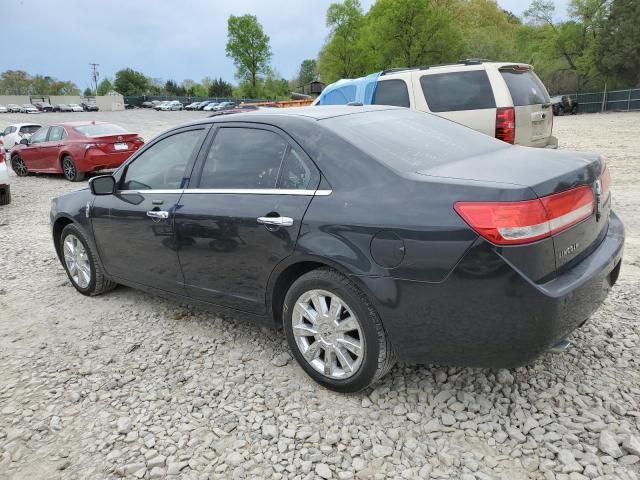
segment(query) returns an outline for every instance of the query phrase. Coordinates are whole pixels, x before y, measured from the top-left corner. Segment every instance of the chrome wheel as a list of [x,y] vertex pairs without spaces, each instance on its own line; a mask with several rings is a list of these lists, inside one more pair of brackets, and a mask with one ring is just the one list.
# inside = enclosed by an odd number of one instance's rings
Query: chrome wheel
[[15,156],[12,160],[12,167],[15,173],[19,176],[26,176],[28,172],[28,170],[24,162],[19,156]]
[[76,176],[76,168],[71,158],[66,156],[63,160],[63,168],[64,176],[69,180],[73,180]]
[[78,287],[83,289],[88,287],[91,279],[91,268],[87,252],[81,241],[74,234],[70,234],[65,237],[63,248],[63,254],[65,263],[72,280]]
[[292,315],[292,329],[296,344],[305,360],[318,372],[331,379],[345,379],[354,375],[360,367],[365,356],[365,344],[360,322],[352,310],[341,298],[327,291],[321,290],[309,290],[299,297],[295,304]]

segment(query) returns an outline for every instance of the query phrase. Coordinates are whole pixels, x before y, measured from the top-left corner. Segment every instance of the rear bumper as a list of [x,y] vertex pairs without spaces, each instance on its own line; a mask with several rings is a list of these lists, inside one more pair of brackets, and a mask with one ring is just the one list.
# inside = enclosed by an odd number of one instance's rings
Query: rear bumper
[[[484,241],[480,239],[466,254],[446,280],[440,283],[430,283],[384,278],[357,277],[372,297],[399,358],[407,362],[484,367],[510,367],[526,364],[567,336],[586,321],[601,304],[618,277],[623,252],[624,226],[612,211],[606,237],[593,253],[567,272],[544,284],[534,284],[515,270]],[[477,258],[483,258],[482,264],[478,263]]]
[[129,158],[136,150],[132,150],[114,153],[106,153],[92,149],[87,154],[82,161],[78,162],[77,167],[80,172],[91,172],[101,170],[117,168]]

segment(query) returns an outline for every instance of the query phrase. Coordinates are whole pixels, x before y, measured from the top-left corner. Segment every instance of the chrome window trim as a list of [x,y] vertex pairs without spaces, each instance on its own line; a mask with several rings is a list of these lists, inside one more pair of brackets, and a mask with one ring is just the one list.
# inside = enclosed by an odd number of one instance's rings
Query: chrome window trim
[[239,194],[262,195],[284,195],[307,196],[327,196],[331,194],[333,190],[314,190],[292,189],[148,189],[146,190],[120,190],[117,194],[207,194]]

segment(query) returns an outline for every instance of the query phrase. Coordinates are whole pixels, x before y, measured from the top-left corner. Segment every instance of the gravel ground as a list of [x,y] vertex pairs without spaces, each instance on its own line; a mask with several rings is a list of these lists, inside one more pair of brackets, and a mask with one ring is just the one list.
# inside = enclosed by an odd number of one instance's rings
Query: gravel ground
[[[49,198],[78,187],[58,177],[12,177],[13,204],[0,210],[0,478],[36,479],[169,478],[200,479],[226,478],[365,479],[408,478],[503,479],[640,479],[640,331],[637,321],[640,310],[640,157],[639,112],[555,118],[555,130],[562,148],[595,149],[608,156],[613,179],[614,207],[627,225],[628,240],[621,279],[603,306],[581,330],[572,335],[575,346],[563,355],[545,355],[530,367],[496,371],[475,369],[398,365],[374,388],[355,395],[339,395],[314,385],[290,357],[282,334],[122,287],[101,297],[87,298],[75,293],[54,254],[48,224]],[[200,113],[135,111],[91,114],[48,114],[28,119],[44,121],[87,118],[115,121],[149,138],[171,125],[204,115]],[[1,115],[0,127],[25,118],[20,115]]]

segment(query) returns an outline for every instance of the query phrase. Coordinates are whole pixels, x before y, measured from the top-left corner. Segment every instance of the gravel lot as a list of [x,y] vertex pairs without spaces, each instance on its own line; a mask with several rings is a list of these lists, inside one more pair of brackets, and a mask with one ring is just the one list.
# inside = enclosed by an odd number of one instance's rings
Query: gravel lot
[[[13,204],[0,208],[0,478],[41,479],[162,478],[206,479],[213,478],[347,478],[560,479],[640,479],[640,269],[640,112],[555,118],[555,130],[562,148],[598,150],[610,159],[614,208],[626,223],[628,239],[621,279],[604,305],[572,339],[576,345],[564,355],[546,355],[527,368],[497,371],[474,369],[397,365],[376,388],[354,395],[338,395],[313,384],[289,356],[282,334],[122,287],[104,296],[89,299],[76,293],[55,256],[48,226],[49,201],[53,196],[79,187],[55,176],[12,177]],[[205,115],[199,112],[128,111],[30,116],[27,120],[39,122],[91,118],[116,122],[149,139],[169,126]],[[0,115],[0,127],[25,119],[25,115]]]

